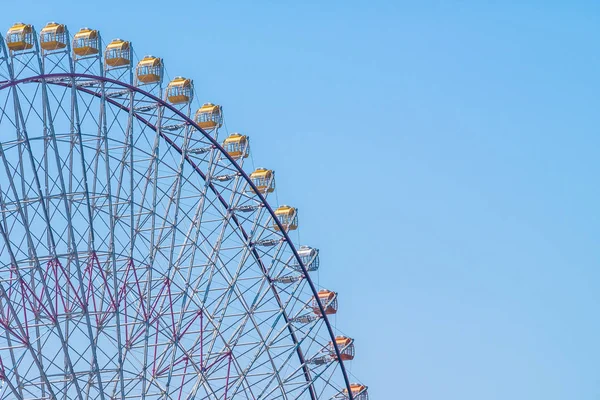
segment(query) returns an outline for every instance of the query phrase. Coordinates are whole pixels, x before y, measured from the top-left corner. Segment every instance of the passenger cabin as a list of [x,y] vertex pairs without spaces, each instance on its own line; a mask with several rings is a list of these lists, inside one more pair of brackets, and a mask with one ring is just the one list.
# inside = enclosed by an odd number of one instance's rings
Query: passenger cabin
[[337,293],[327,290],[319,290],[317,298],[313,297],[311,300],[311,307],[316,315],[322,315],[319,306],[319,301],[323,308],[326,315],[336,314],[338,309]]
[[67,34],[65,25],[54,22],[50,22],[41,30],[40,35],[40,45],[43,50],[50,51],[62,49],[66,48],[67,44]]
[[226,152],[234,159],[247,158],[249,153],[248,149],[249,145],[249,139],[247,136],[237,133],[233,133],[225,139],[222,145]]
[[6,37],[6,42],[7,46],[10,51],[20,51],[27,50],[33,48],[35,39],[32,25],[18,22],[14,24],[8,31]]
[[[339,349],[340,355],[341,360],[345,361],[353,359],[355,355],[354,340],[345,336],[336,336],[335,343]],[[328,346],[331,356],[337,359],[337,356],[333,342],[329,342]]]
[[[306,269],[310,272],[318,270],[319,264],[319,250],[308,246],[303,245],[299,248],[297,252],[300,258]],[[295,264],[293,268],[299,271],[301,270],[300,264]]]
[[[274,211],[277,218],[283,227],[285,231],[296,230],[298,226],[298,222],[297,209],[286,205],[282,205]],[[273,228],[278,231],[281,229],[279,227],[274,221]]]
[[98,54],[99,52],[99,47],[100,43],[98,31],[86,27],[79,30],[74,36],[72,44],[74,55],[82,57]]
[[105,50],[104,57],[106,65],[113,67],[118,67],[129,66],[131,63],[131,47],[130,42],[119,39],[115,39],[108,44]]
[[168,86],[166,96],[168,101],[172,104],[184,104],[188,103],[192,100],[193,96],[193,86],[191,80],[183,77],[177,77],[171,81]]
[[157,83],[161,81],[162,77],[163,69],[163,65],[162,60],[163,59],[149,55],[143,58],[137,65],[136,70],[136,77],[138,82],[142,84],[146,84]]
[[210,130],[222,127],[222,108],[220,105],[216,105],[212,103],[205,103],[202,107],[198,109],[195,115],[195,121],[202,129],[206,130]]
[[[274,172],[271,170],[263,168],[258,168],[250,174],[250,178],[256,187],[259,193],[264,194],[270,193],[274,191],[275,187]],[[249,191],[253,192],[254,191],[251,187]]]
[[[368,397],[367,386],[361,384],[355,383],[351,383],[350,386],[351,393],[354,400],[368,400]],[[349,389],[344,389],[342,392],[344,400],[345,399],[349,399],[348,390]]]

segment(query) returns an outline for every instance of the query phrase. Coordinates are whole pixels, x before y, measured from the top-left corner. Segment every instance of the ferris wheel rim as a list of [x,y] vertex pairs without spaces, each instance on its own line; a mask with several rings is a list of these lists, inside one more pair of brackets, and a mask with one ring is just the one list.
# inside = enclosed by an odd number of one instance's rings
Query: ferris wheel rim
[[[46,80],[51,79],[77,78],[94,80],[121,86],[128,90],[143,95],[156,102],[159,106],[164,107],[175,114],[187,124],[202,133],[215,149],[227,159],[245,181],[255,192],[260,202],[270,215],[280,231],[292,252],[306,279],[313,296],[318,297],[318,291],[310,277],[307,269],[297,251],[296,247],[290,238],[286,229],[276,216],[275,212],[269,203],[244,170],[215,139],[197,124],[194,120],[166,101],[139,87],[119,80],[110,78],[105,76],[72,72],[40,74],[14,80],[0,82],[0,91],[25,83],[57,84]],[[332,342],[340,369],[344,378],[344,382],[349,400],[354,399],[348,374],[338,345],[335,340],[336,336],[322,304],[319,300],[317,304]],[[313,399],[317,400],[312,381],[309,376],[308,368],[299,345],[297,347],[297,353],[302,363],[306,378],[309,383],[309,390]],[[183,150],[161,132],[162,138],[180,154]],[[129,108],[109,98],[104,97],[106,102],[130,112]],[[76,90],[98,97],[103,97],[98,93],[76,85]],[[206,180],[205,175],[195,163],[186,156],[186,160],[191,164],[196,172],[200,174],[202,178]],[[157,128],[134,111],[132,113],[139,120],[145,124]],[[223,205],[228,207],[228,203],[223,199],[220,193],[209,184]],[[290,333],[296,343],[298,343],[290,324]],[[283,309],[283,316],[288,323],[287,313]],[[2,46],[5,50],[4,40],[2,40]],[[273,291],[277,297],[277,291]],[[257,254],[257,259],[261,260]]]

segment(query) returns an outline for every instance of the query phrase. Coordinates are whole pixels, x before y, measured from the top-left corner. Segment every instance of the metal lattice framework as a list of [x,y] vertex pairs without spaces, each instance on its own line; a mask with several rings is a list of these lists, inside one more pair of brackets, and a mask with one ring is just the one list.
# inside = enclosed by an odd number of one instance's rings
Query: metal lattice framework
[[[268,192],[261,194],[243,169],[244,157],[235,159],[217,142],[218,128],[206,133],[192,120],[189,101],[178,104],[168,102],[161,79],[146,85],[135,79],[130,44],[118,48],[127,64],[110,66],[102,52],[74,55],[68,31],[63,25],[62,37],[41,36],[60,44],[49,49],[41,45],[33,27],[21,31],[21,37],[9,31],[0,48],[0,380],[0,399],[323,399],[340,398],[366,400],[366,391],[357,391],[349,381],[341,354],[351,354],[338,346],[325,304],[312,301],[319,295],[308,274],[317,267],[300,255],[267,200]],[[101,50],[99,33],[94,44]]]

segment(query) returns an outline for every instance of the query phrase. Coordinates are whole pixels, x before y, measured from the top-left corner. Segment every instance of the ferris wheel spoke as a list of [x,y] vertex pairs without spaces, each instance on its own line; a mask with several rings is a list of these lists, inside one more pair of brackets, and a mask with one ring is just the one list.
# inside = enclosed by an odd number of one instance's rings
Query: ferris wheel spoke
[[[189,295],[188,291],[189,289],[189,285],[184,284],[183,294],[182,299],[182,306],[179,315],[178,320],[180,321],[177,327],[174,326],[174,331],[175,340],[179,340],[180,336],[181,328],[181,323],[185,320],[184,317],[186,310],[183,306],[185,304],[185,300]],[[172,237],[169,266],[175,265],[180,266],[181,259],[178,256],[177,262],[174,263],[173,256],[174,258],[175,240],[175,231]],[[167,382],[170,383],[176,358],[176,354],[174,351],[171,358],[171,367],[168,373]],[[176,210],[179,210],[179,201],[181,190],[181,186],[179,186],[178,194],[176,198],[177,205],[176,206]],[[182,158],[180,166],[180,171],[183,167],[184,158],[182,155]],[[176,214],[174,224],[178,223],[177,222],[177,216]],[[184,151],[188,147],[184,144]],[[180,254],[181,255],[183,251],[183,247]],[[187,359],[186,357],[186,368],[187,366]]]
[[[137,267],[133,265],[133,269],[137,289],[140,299],[137,312],[147,315],[151,303],[143,304],[143,298],[147,297],[150,302],[151,290],[142,289],[143,284],[144,274],[148,274],[148,278],[147,282],[152,282],[152,268],[147,268],[143,271],[139,271],[139,277]],[[152,182],[157,182],[152,180],[153,168],[157,169],[156,163],[157,161],[157,156],[151,156],[149,160],[149,165],[144,175],[146,183],[139,201],[139,215],[135,230],[135,237],[140,236],[142,211],[148,188]],[[132,338],[138,336],[136,332],[141,332],[142,329],[148,330],[148,325],[143,322],[132,326],[130,330],[126,327],[126,332],[129,330],[130,332],[129,336],[130,346],[133,346]],[[144,348],[144,359],[141,365],[147,365],[148,362],[147,357],[148,336],[146,334]],[[159,136],[156,132],[154,147],[153,145],[152,154],[158,154]],[[153,212],[148,212],[151,224],[150,231],[154,232],[155,216]],[[142,393],[145,393],[146,379],[144,379],[143,384]],[[127,347],[123,356],[126,358],[128,354]],[[149,248],[152,248],[152,239],[148,244]],[[147,258],[152,259],[152,250]],[[140,263],[146,260],[141,258]],[[138,331],[135,330],[137,325]]]
[[[207,182],[209,181],[214,169],[214,162],[216,154],[214,148],[210,153],[208,160],[206,179],[205,183],[200,193],[198,204],[194,215],[191,219],[187,233],[184,237],[185,238],[184,245],[188,244],[197,243],[199,239],[201,230],[203,228],[202,219],[204,209],[206,202],[208,190]],[[188,282],[192,282],[192,272],[196,254],[196,251],[200,246],[188,246],[192,248],[189,255],[190,268],[188,270],[188,276],[184,279]],[[177,257],[176,262],[177,266],[181,264],[183,260],[185,245],[181,250]],[[214,202],[218,200],[215,198],[207,204],[210,206],[214,206]],[[190,295],[190,302],[192,298]]]
[[[135,244],[134,223],[135,218],[134,211],[134,192],[133,135],[133,118],[131,112],[128,113],[126,126],[124,129],[119,120],[115,117],[112,121],[117,121],[124,134],[124,138],[122,144],[122,154],[120,159],[116,160],[116,184],[116,192],[111,192],[111,194],[116,200],[111,216],[111,220],[115,221],[113,226],[121,228],[118,230],[123,232],[123,236],[129,239],[129,244],[123,243],[119,243],[123,252],[128,254],[127,259],[130,260],[127,265],[135,267],[132,263]],[[116,300],[116,304],[114,307],[119,338],[122,330],[120,322],[121,306],[121,300],[120,295],[127,284],[127,271],[120,283],[115,264],[113,279],[113,288],[118,288],[114,293]],[[125,353],[119,353],[120,385],[121,395],[123,398],[124,384],[124,367],[126,359]],[[127,339],[127,319],[128,315],[127,306],[123,311],[123,315],[125,327],[125,335]],[[124,223],[118,223],[124,221],[127,213],[127,208],[129,208],[129,227]],[[134,94],[129,91],[129,101],[132,105]],[[113,388],[113,397],[116,395],[117,385],[115,384]],[[130,172],[128,179],[125,178],[126,169]],[[106,177],[109,181],[115,177]],[[127,298],[125,294],[125,301]]]
[[[71,206],[74,202],[67,202],[67,189],[63,175],[63,165],[61,165],[61,157],[59,153],[54,127],[54,121],[52,117],[52,112],[48,98],[48,89],[46,84],[42,81],[42,98],[45,106],[44,111],[48,118],[43,124],[49,129],[49,139],[53,147],[58,179],[60,185],[60,189],[63,200],[65,211],[65,218],[67,222],[68,234],[70,240],[69,247],[73,250],[75,265],[75,270],[78,282],[83,282],[82,269],[82,264],[79,255],[78,245],[75,234],[75,230],[73,221],[71,217],[72,213]],[[99,370],[96,343],[95,343],[91,320],[89,314],[85,312],[85,319],[87,327],[87,334],[89,338],[90,348],[92,356],[91,367],[96,377],[100,398],[104,400],[104,392],[102,379]],[[82,285],[80,288],[80,295],[82,298],[86,295]],[[91,215],[88,202],[86,201],[88,216]],[[72,180],[73,175],[72,173],[68,175]],[[90,221],[84,221],[91,225],[91,218]]]
[[[71,125],[71,130],[76,136],[77,147],[79,152],[79,164],[81,176],[81,182],[85,195],[85,206],[87,213],[87,217],[89,224],[89,238],[87,248],[88,255],[95,252],[95,227],[93,215],[92,202],[89,185],[88,174],[89,165],[86,160],[86,152],[83,143],[84,139],[81,131],[82,121],[79,108],[79,97],[74,85],[76,80],[74,78],[71,83],[70,92],[71,90],[71,113],[70,117]],[[70,175],[70,179],[73,179],[74,173]],[[74,166],[71,166],[71,171],[75,170]],[[70,65],[72,65],[72,61],[70,61]],[[71,163],[73,159],[71,158]]]
[[[154,144],[152,150],[152,155],[149,162],[148,177],[148,186],[151,186],[151,206],[154,211],[157,204],[158,181],[159,173],[159,156],[161,140],[160,123],[162,116],[162,108],[157,108],[157,124],[154,130],[155,134]],[[148,267],[146,271],[147,276],[144,293],[145,299],[145,304],[142,304],[144,298],[140,299],[141,306],[144,311],[144,315],[147,315],[153,301],[151,288],[151,284],[153,277],[153,268],[155,257],[154,248],[156,224],[156,213],[151,211],[150,222],[149,250],[148,255]],[[149,388],[147,385],[148,381],[146,378],[149,356],[150,326],[147,317],[143,327],[144,331],[143,354],[143,372],[144,377],[142,380],[142,397],[144,399]]]
[[[185,161],[185,155],[187,148],[189,129],[186,129],[186,137],[184,140],[179,164],[174,186],[171,195],[171,201],[167,209],[167,213],[173,203],[175,210],[173,217],[173,226],[177,226],[180,208],[181,188],[183,177],[182,178]],[[170,283],[172,280],[170,272],[173,268],[173,262],[176,237],[177,230],[172,229],[170,248],[166,273]],[[173,367],[175,360],[176,353],[173,352],[171,360],[171,367],[169,370],[167,377],[167,386],[169,386],[172,377]],[[171,313],[173,320],[173,329],[175,331],[173,311],[173,299],[170,299]],[[169,285],[169,295],[171,296]],[[176,336],[174,340],[179,340]],[[177,335],[174,331],[173,335]]]
[[[108,195],[106,200],[109,216],[109,236],[108,251],[110,255],[110,265],[112,265],[112,295],[114,299],[118,296],[119,288],[116,253],[116,247],[115,232],[117,224],[114,218],[115,212],[115,206],[113,200],[113,195],[111,181],[112,181],[108,142],[109,144],[106,107],[106,89],[104,85],[101,85],[102,94],[100,104],[99,143],[97,144],[103,146],[102,150],[106,156],[104,165],[105,189]],[[117,385],[119,385],[122,399],[124,395],[125,382],[124,384],[122,345],[120,313],[119,307],[116,306],[114,316],[116,327],[115,331],[118,359],[116,368],[118,377],[113,390],[113,398]],[[100,136],[103,140],[100,144]]]

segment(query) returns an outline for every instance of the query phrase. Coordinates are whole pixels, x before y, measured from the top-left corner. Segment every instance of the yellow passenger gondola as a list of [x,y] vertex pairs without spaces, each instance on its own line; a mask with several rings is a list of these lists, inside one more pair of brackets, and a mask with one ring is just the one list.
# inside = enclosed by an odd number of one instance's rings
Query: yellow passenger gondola
[[62,49],[66,48],[67,44],[67,36],[66,29],[65,25],[54,22],[50,22],[41,30],[40,35],[40,45],[43,50],[49,51]]
[[[258,190],[259,193],[264,194],[273,192],[275,188],[274,172],[271,170],[263,168],[258,168],[250,174],[250,178]],[[253,191],[253,189],[250,190]]]
[[14,51],[18,51],[27,50],[33,48],[35,37],[34,39],[33,29],[31,25],[18,22],[14,24],[8,31],[6,37],[6,43],[9,50]]
[[161,58],[155,57],[150,55],[144,57],[138,64],[136,68],[136,77],[138,81],[143,84],[147,84],[156,83],[161,81],[162,77],[163,66]]
[[[344,336],[336,336],[335,342],[339,350],[341,360],[346,361],[352,360],[355,355],[354,340],[351,338]],[[328,346],[331,356],[337,359],[337,356],[333,342],[329,342]]]
[[105,62],[108,66],[113,67],[120,67],[127,66],[131,64],[131,47],[130,42],[119,39],[115,39],[109,43],[105,50],[104,56]]
[[226,138],[222,145],[225,150],[233,159],[237,159],[244,158],[248,157],[249,151],[248,152],[249,144],[249,139],[247,136],[237,133],[233,133],[227,138]]
[[192,100],[193,96],[193,88],[191,80],[183,77],[177,77],[169,83],[167,89],[167,93],[166,95],[169,102],[173,104],[181,104],[188,103]]
[[82,28],[74,36],[72,45],[74,54],[77,56],[83,57],[98,54],[99,52],[99,35],[98,31],[88,28]]
[[212,103],[205,103],[202,107],[197,110],[195,117],[195,122],[203,129],[207,130],[211,130],[222,126],[222,108],[220,105],[216,105]]
[[337,293],[332,291],[326,290],[319,290],[317,298],[313,297],[311,300],[311,307],[315,315],[322,315],[319,306],[319,301],[323,308],[326,315],[336,314],[338,309]]
[[[352,396],[354,400],[368,400],[368,397],[367,386],[361,384],[355,383],[351,383],[350,385],[350,389],[352,393]],[[344,389],[342,392],[345,399],[349,399],[348,389]]]
[[[285,231],[297,229],[298,223],[297,213],[297,209],[286,205],[283,205],[275,210],[275,214]],[[273,226],[275,230],[280,230],[279,226],[274,222]]]

